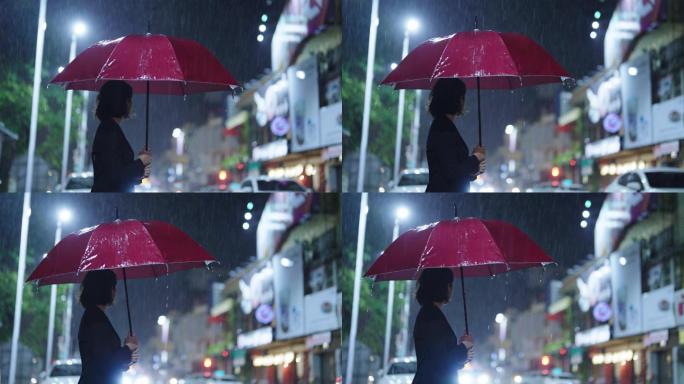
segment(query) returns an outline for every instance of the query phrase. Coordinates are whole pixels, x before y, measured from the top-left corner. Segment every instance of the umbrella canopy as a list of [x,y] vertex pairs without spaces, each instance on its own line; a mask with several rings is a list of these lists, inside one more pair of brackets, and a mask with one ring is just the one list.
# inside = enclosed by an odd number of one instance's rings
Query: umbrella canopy
[[563,82],[571,76],[546,50],[531,39],[518,33],[507,33],[485,30],[474,30],[431,39],[421,44],[408,54],[388,76],[381,83],[391,85],[398,89],[431,89],[436,81],[441,78],[459,78],[465,82],[467,88],[498,89],[512,89],[549,83]]
[[364,275],[379,281],[386,280],[413,280],[419,277],[422,270],[430,268],[449,268],[459,273],[462,266],[465,277],[476,277],[491,276],[515,270],[549,265],[555,263],[542,249],[521,230],[509,223],[495,220],[482,220],[474,218],[458,218],[451,220],[441,221],[411,229],[400,236],[384,250]]
[[149,81],[149,92],[156,94],[168,94],[183,95],[202,92],[227,91],[239,88],[239,84],[235,79],[209,50],[195,41],[156,34],[130,35],[112,40],[101,41],[89,47],[80,54],[60,73],[49,82],[63,85],[66,89],[98,91],[105,82],[111,80],[122,80],[128,82],[136,93],[148,92],[147,85]]
[[129,327],[129,334],[133,335],[127,285],[127,278],[139,278],[158,277],[174,272],[207,266],[216,260],[187,234],[170,224],[159,221],[144,222],[136,220],[118,220],[86,228],[65,237],[53,248],[30,275],[27,281],[37,281],[39,285],[67,283],[78,283],[83,279],[88,271],[101,270],[113,270],[119,279],[123,279]]
[[417,280],[424,269],[450,268],[455,276],[461,276],[461,283],[466,332],[468,332],[467,310],[464,277],[492,276],[506,272],[525,268],[546,266],[555,262],[542,249],[521,230],[509,223],[495,220],[483,220],[475,218],[456,218],[451,220],[441,221],[411,229],[400,236],[387,247],[366,272],[365,277],[372,277],[376,280]]
[[109,80],[123,80],[132,86],[133,92],[146,94],[145,148],[149,148],[149,93],[185,95],[193,93],[220,91],[231,91],[239,87],[237,81],[207,49],[195,41],[148,33],[144,35],[130,35],[113,40],[98,42],[81,53],[60,73],[49,83],[61,84],[67,89],[97,91]]
[[83,229],[64,238],[53,248],[30,275],[27,281],[35,281],[40,285],[67,283],[79,283],[88,271],[106,269],[113,270],[119,279],[123,278],[124,268],[127,278],[154,278],[174,272],[207,266],[216,261],[207,251],[186,234],[175,226],[161,221],[116,220],[114,221]]

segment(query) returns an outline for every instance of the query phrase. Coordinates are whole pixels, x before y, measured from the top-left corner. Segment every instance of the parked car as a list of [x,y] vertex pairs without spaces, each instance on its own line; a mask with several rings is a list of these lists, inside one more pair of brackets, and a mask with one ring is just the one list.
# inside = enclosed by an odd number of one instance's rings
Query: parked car
[[81,360],[77,359],[72,359],[64,361],[56,361],[53,365],[48,375],[44,374],[40,383],[43,384],[77,384],[79,380],[81,372]]
[[429,173],[427,169],[415,169],[413,170],[408,170],[402,171],[396,184],[391,187],[390,192],[418,192],[422,193],[425,192],[429,178]]
[[631,171],[619,176],[610,183],[604,192],[680,192],[684,191],[684,169],[662,167],[664,168],[653,168]]
[[571,374],[566,372],[553,372],[545,373],[537,371],[533,371],[531,372],[527,372],[514,375],[512,382],[514,384],[580,384],[580,380],[576,378]]
[[407,358],[397,358],[391,359],[385,371],[380,376],[378,384],[411,384],[415,375],[417,368],[416,357],[409,357]]
[[537,192],[541,193],[556,192],[569,192],[573,193],[584,192],[589,192],[585,185],[579,184],[568,184],[547,182],[537,184],[532,187],[525,190],[525,192]]
[[290,179],[280,178],[274,178],[263,176],[257,177],[250,177],[242,181],[239,185],[239,187],[235,192],[270,192],[281,191],[302,192],[306,192],[309,190],[295,181]]
[[215,376],[217,375],[207,377],[202,374],[193,374],[185,377],[176,381],[179,384],[241,384],[242,382],[236,377],[232,375]]
[[67,176],[66,185],[62,192],[90,192],[94,181],[94,176],[92,172],[84,172],[80,173],[72,173]]

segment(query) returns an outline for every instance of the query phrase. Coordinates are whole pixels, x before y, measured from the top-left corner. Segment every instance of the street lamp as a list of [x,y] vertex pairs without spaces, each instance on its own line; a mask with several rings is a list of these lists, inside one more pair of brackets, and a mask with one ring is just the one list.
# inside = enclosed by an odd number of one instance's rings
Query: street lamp
[[[64,131],[63,146],[61,170],[60,180],[61,190],[64,191],[66,184],[66,179],[68,164],[68,158],[71,122],[71,114],[73,95],[73,90],[68,90],[66,96],[66,105]],[[69,64],[73,61],[76,55],[77,37],[83,36],[86,32],[87,28],[83,22],[77,21],[72,27],[71,44],[69,54]]]
[[[362,129],[359,156],[359,165],[357,179],[357,192],[363,192],[365,177],[365,171],[368,140],[368,134],[370,122],[370,113],[373,82],[373,69],[374,65],[377,35],[377,28],[379,24],[378,12],[379,0],[372,0],[371,10],[369,40],[366,70],[365,88],[364,95],[364,106],[362,120]],[[351,382],[352,378],[352,374],[353,362],[348,362],[346,377],[346,382]],[[350,343],[350,347],[354,346]]]
[[504,341],[506,337],[507,329],[508,318],[502,313],[498,313],[495,317],[495,321],[499,327],[499,338],[500,344],[498,353],[498,357],[500,361],[505,360],[506,353],[504,347]]
[[161,363],[164,364],[168,361],[168,340],[170,323],[170,319],[163,315],[158,316],[157,324],[161,327],[161,340],[164,346],[164,347],[161,353]]
[[[399,177],[400,162],[401,156],[401,146],[403,130],[403,125],[405,97],[405,90],[401,89],[399,93],[397,120],[396,136],[393,175],[394,184],[397,185]],[[403,44],[402,53],[402,60],[408,55],[410,34],[416,31],[419,27],[419,22],[414,18],[409,18],[405,23]]]
[[[389,359],[391,331],[393,312],[394,297],[395,281],[391,280],[389,282],[388,291],[387,306],[386,323],[383,358],[383,369],[386,369]],[[405,220],[409,215],[409,211],[405,206],[400,206],[395,210],[392,241],[395,241],[399,235],[399,225],[401,220]]]
[[11,339],[8,384],[16,384],[16,378],[18,351],[20,334],[25,270],[28,234],[30,220],[31,200],[31,193],[33,185],[34,162],[37,132],[38,112],[40,96],[42,67],[45,31],[47,27],[46,18],[46,8],[47,0],[40,0],[38,18],[32,94],[31,113],[30,118],[26,170],[24,184],[24,191],[20,234],[19,255],[17,266],[17,272],[15,296],[15,304]]
[[[57,285],[51,285],[50,296],[49,315],[47,345],[46,351],[45,368],[46,372],[50,372],[52,358],[52,354],[54,338],[54,331],[56,307]],[[56,245],[61,239],[62,235],[62,225],[71,221],[72,213],[68,208],[61,208],[57,213],[57,224],[55,232],[54,244]]]

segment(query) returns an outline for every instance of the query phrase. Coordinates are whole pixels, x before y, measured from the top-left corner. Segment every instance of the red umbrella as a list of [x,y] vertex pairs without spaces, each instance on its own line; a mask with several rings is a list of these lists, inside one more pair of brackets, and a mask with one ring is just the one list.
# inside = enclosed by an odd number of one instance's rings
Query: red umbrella
[[431,89],[439,78],[461,78],[468,88],[477,88],[479,136],[479,143],[482,144],[481,135],[480,89],[512,89],[549,83],[562,82],[570,78],[570,74],[542,47],[526,36],[515,33],[506,33],[476,30],[456,33],[449,36],[430,39],[417,47],[405,57],[392,72],[380,84],[393,85],[397,89]]
[[417,279],[423,270],[433,268],[450,268],[454,273],[459,272],[461,280],[464,310],[466,317],[466,333],[468,329],[464,277],[492,276],[515,270],[549,265],[555,263],[537,244],[518,228],[509,223],[496,220],[483,220],[475,218],[458,218],[450,220],[441,221],[411,229],[400,236],[386,248],[364,275],[380,281],[387,280],[410,280]]
[[205,249],[177,227],[161,221],[115,220],[114,222],[101,224],[72,233],[59,242],[38,265],[26,281],[35,281],[40,285],[67,283],[79,283],[88,271],[101,270],[105,269],[114,271],[119,279],[124,279],[124,284],[130,333],[132,332],[127,286],[127,279],[158,277],[174,272],[207,266],[217,261]]
[[113,40],[101,41],[89,47],[80,54],[60,73],[49,82],[63,85],[66,89],[98,91],[104,83],[110,80],[122,80],[128,82],[135,93],[147,93],[146,114],[146,148],[148,140],[149,108],[149,93],[184,95],[201,92],[230,91],[239,88],[239,84],[209,50],[195,41],[150,33],[143,35],[130,35]]

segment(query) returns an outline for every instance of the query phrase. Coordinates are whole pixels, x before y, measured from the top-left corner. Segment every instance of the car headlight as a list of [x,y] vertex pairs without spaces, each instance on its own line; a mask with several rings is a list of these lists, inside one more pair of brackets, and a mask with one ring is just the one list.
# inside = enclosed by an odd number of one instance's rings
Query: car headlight
[[458,380],[459,384],[475,384],[475,381],[471,373],[462,373],[461,375],[460,373]]

